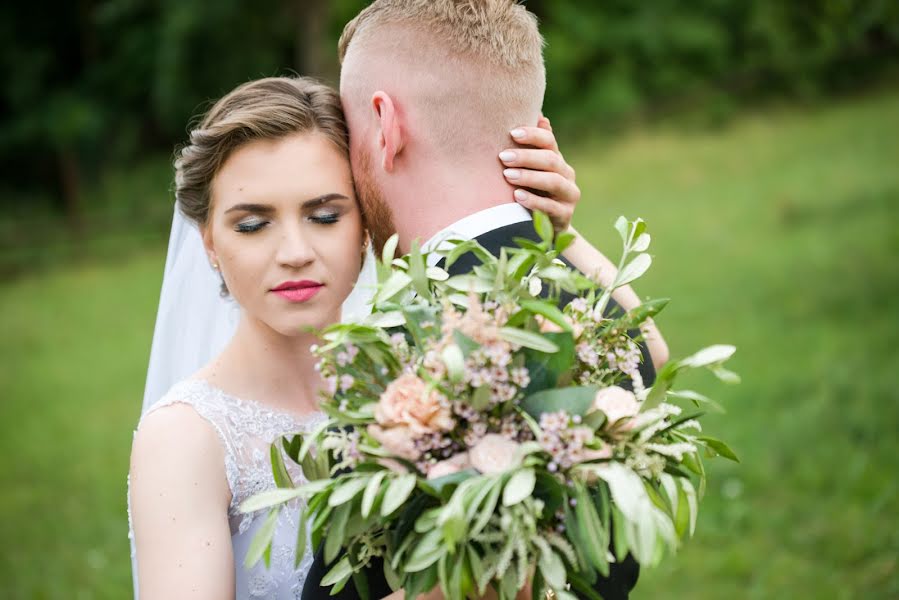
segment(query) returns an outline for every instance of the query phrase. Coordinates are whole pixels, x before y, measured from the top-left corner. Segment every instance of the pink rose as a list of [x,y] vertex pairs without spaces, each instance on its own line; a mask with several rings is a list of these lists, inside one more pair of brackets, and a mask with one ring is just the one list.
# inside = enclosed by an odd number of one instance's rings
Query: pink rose
[[[608,425],[611,426],[624,419],[630,419],[638,414],[640,410],[640,404],[633,393],[617,386],[612,386],[598,390],[592,406],[593,410],[598,410],[603,412],[606,416]],[[625,430],[628,426],[630,421],[623,423]]]
[[368,433],[384,447],[387,451],[396,456],[407,460],[414,461],[419,460],[421,453],[415,446],[415,437],[409,427],[403,426],[397,426],[388,428],[384,428],[373,424],[368,426]]
[[487,434],[469,450],[469,457],[471,465],[482,474],[493,474],[503,472],[519,465],[522,460],[519,451],[520,445],[519,443],[497,434]]
[[379,400],[374,413],[375,418],[380,425],[386,427],[404,426],[409,428],[416,437],[432,433],[451,430],[455,425],[448,403],[445,398],[436,391],[428,388],[426,383],[416,375],[404,374],[389,384]]
[[428,471],[427,478],[434,479],[456,473],[470,467],[469,453],[463,452],[455,455],[448,459],[439,462],[431,466]]

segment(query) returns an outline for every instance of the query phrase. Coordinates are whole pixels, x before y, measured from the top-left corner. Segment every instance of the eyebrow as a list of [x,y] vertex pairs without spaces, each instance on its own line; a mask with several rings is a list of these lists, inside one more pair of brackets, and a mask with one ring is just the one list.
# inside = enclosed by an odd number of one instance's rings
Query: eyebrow
[[[274,208],[270,205],[251,203],[242,203],[233,206],[225,211],[226,214],[237,211],[267,214],[274,212]],[[306,200],[302,204],[303,209],[321,205],[336,200],[348,200],[348,197],[339,193],[330,193]]]

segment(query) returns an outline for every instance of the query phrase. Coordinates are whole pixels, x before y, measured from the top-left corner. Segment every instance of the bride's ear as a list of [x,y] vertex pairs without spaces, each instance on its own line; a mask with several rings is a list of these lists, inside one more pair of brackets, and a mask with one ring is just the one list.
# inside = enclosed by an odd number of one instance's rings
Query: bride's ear
[[219,271],[220,269],[216,252],[214,248],[211,229],[208,225],[200,227],[200,231],[205,251],[210,264],[214,270]]
[[392,172],[394,167],[394,159],[402,150],[404,143],[402,129],[394,100],[385,91],[377,91],[372,95],[371,106],[378,123],[378,146],[381,157],[381,167],[388,172]]

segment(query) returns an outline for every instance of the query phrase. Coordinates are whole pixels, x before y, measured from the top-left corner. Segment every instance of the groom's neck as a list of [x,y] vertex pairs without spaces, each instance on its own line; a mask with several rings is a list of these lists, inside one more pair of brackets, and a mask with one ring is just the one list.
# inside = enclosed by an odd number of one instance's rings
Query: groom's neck
[[513,188],[504,179],[500,162],[494,157],[474,167],[461,164],[448,165],[430,164],[407,172],[402,179],[395,182],[395,189],[385,191],[392,210],[393,220],[400,238],[400,252],[405,253],[410,250],[413,239],[423,243],[445,228],[462,219],[483,210],[513,201]]

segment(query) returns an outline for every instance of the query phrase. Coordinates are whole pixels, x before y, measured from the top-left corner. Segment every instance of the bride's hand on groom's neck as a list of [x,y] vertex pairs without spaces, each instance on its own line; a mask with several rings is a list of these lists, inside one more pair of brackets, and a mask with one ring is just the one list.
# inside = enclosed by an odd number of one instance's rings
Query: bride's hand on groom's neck
[[510,132],[512,142],[517,146],[503,151],[498,155],[505,167],[504,175],[508,183],[514,187],[513,196],[516,202],[530,210],[538,210],[547,214],[557,232],[568,230],[575,208],[581,197],[581,192],[575,182],[576,176],[575,170],[566,162],[560,151],[549,120],[542,115],[536,127],[517,127]]

